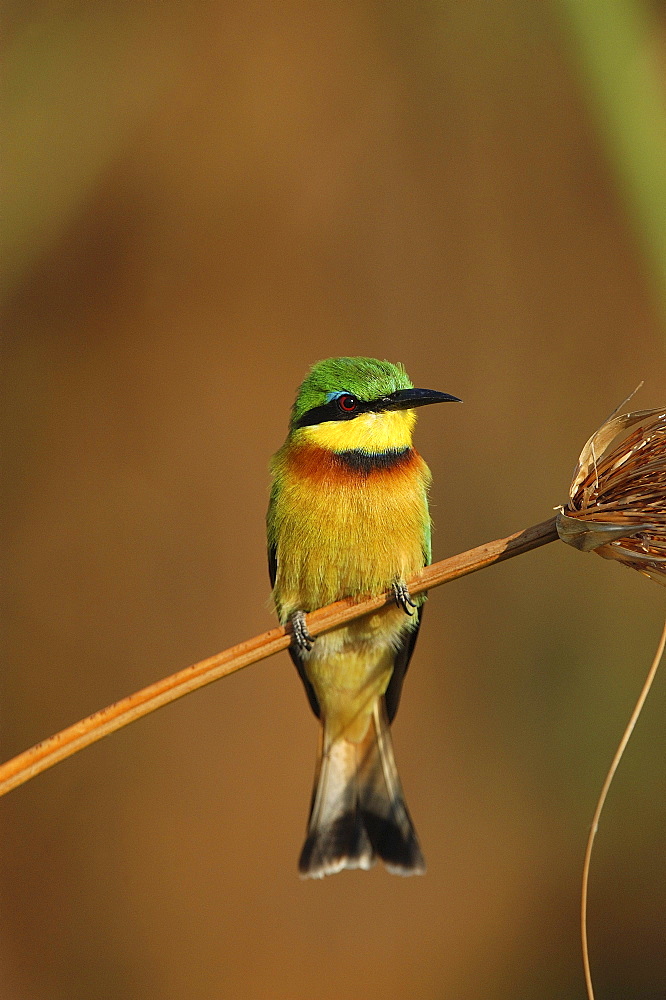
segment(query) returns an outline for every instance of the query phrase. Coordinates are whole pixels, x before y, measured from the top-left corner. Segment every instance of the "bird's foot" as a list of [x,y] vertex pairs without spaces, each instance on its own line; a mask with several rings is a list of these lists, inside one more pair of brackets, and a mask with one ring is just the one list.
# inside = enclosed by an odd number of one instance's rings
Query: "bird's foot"
[[308,631],[306,623],[306,615],[304,611],[298,610],[291,615],[290,620],[292,628],[293,637],[292,642],[297,648],[299,652],[308,652],[312,649],[315,639]]
[[413,611],[417,606],[412,600],[408,589],[406,585],[403,581],[397,581],[393,583],[392,588],[395,602],[405,613],[411,616],[413,615]]

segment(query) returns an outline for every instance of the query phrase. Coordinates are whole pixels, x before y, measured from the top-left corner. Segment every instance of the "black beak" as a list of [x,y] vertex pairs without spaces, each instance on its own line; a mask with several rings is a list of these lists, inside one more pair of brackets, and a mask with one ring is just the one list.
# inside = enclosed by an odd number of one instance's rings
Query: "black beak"
[[449,394],[433,390],[414,388],[396,391],[374,401],[373,409],[381,411],[408,409],[436,403],[451,401],[462,402],[459,398]]

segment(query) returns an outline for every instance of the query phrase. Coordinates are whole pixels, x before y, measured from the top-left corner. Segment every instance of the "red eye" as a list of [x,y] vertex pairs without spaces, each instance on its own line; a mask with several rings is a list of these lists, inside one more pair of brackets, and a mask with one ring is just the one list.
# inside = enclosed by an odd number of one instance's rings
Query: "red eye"
[[353,395],[347,394],[338,398],[337,402],[341,410],[346,413],[353,413],[357,408],[357,400]]

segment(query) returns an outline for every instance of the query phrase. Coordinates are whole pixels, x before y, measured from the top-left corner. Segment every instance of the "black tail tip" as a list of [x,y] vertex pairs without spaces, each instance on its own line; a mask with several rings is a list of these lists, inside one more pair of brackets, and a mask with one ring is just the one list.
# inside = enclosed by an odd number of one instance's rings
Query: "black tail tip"
[[394,821],[365,811],[363,818],[366,830],[374,851],[382,860],[390,873],[406,876],[424,874],[426,869],[425,863],[415,831],[410,821],[409,827],[404,830]]
[[404,876],[424,874],[426,869],[424,860],[413,826],[404,832],[394,821],[371,813],[350,812],[338,818],[330,827],[312,830],[307,837],[301,853],[298,866],[300,875],[304,878],[319,878],[348,869],[360,869],[367,870],[373,867],[378,857],[382,860],[390,873]]

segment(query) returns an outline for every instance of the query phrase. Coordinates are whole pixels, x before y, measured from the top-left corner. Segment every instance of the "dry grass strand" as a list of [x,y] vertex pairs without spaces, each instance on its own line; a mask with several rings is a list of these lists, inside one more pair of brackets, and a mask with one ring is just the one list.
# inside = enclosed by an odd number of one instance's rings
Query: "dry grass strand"
[[[82,749],[163,706],[189,693],[288,647],[291,640],[290,629],[277,627],[173,674],[101,710],[56,734],[0,765],[0,796],[8,792]],[[556,540],[558,536],[554,517],[540,524],[428,566],[407,582],[410,590],[414,595]],[[376,610],[393,601],[393,593],[384,593],[358,601],[346,599],[307,615],[308,629],[314,637]]]
[[580,918],[581,922],[581,937],[584,973],[588,1000],[595,1000],[589,955],[587,928],[587,920],[590,866],[592,851],[601,815],[611,784],[651,687],[663,655],[666,642],[666,622],[665,622],[655,656],[635,706],[612,761],[603,784],[595,810],[586,846],[582,877],[581,904]]

